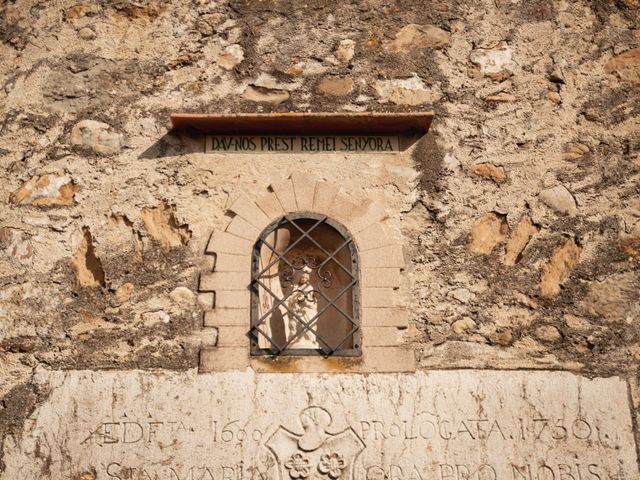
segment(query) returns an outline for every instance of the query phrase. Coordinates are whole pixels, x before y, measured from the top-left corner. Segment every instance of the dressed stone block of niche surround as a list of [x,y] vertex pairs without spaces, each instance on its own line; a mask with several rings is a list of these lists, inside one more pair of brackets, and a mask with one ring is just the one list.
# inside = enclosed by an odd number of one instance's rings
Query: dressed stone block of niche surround
[[[203,347],[200,358],[200,372],[243,370],[250,366],[256,371],[345,372],[401,372],[415,370],[414,353],[402,342],[408,323],[408,314],[399,292],[404,261],[401,244],[395,239],[386,225],[387,213],[382,206],[366,198],[355,198],[335,184],[317,179],[304,172],[295,172],[287,178],[274,182],[257,198],[244,192],[237,193],[229,209],[233,217],[224,231],[214,231],[206,250],[216,257],[214,271],[200,275],[200,292],[214,292],[214,306],[204,314],[203,329],[217,329],[217,344]],[[259,314],[269,318],[256,329],[252,325],[252,285],[258,292]],[[286,345],[285,355],[257,355],[256,352],[268,352],[273,345]],[[264,267],[260,281],[252,283],[252,261]],[[313,329],[302,329],[292,319],[317,319]],[[273,252],[287,252],[287,257],[271,263],[265,259]],[[283,295],[286,302],[273,301],[264,308],[264,297],[270,300],[274,293]],[[344,246],[350,239],[353,249],[351,261]],[[307,356],[300,353],[317,350],[322,356]],[[282,311],[280,320],[273,319],[278,310]],[[262,234],[265,245],[258,242]]]
[[385,374],[267,374],[248,371],[198,375],[194,372],[94,371],[48,371],[38,367],[33,379],[43,398],[24,421],[19,439],[8,435],[4,442],[2,479],[187,480],[638,480],[639,476],[627,382],[618,377],[589,379],[567,372],[458,370]]

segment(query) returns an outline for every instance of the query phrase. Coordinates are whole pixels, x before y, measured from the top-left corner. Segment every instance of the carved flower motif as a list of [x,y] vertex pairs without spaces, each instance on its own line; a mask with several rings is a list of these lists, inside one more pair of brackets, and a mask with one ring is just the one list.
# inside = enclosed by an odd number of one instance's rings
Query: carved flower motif
[[332,479],[336,479],[341,476],[342,472],[346,466],[346,464],[341,456],[336,452],[328,454],[323,454],[320,458],[320,462],[318,466],[319,471],[324,474],[328,474]]
[[305,478],[309,476],[310,470],[310,463],[308,459],[299,453],[294,453],[288,460],[285,464],[285,468],[289,470],[289,475],[292,479]]

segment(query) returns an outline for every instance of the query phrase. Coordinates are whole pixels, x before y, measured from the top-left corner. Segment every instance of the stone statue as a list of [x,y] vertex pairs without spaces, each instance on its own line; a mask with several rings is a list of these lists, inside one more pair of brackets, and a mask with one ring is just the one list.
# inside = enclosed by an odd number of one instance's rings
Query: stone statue
[[[295,318],[298,317],[306,323],[310,323],[318,313],[318,305],[313,286],[310,283],[310,276],[312,269],[306,265],[302,269],[298,283],[294,288],[287,302],[288,310],[288,328],[287,341],[295,337],[298,333],[304,330],[304,326]],[[288,348],[305,349],[318,349],[320,347],[315,334],[312,330],[306,330],[288,345]]]

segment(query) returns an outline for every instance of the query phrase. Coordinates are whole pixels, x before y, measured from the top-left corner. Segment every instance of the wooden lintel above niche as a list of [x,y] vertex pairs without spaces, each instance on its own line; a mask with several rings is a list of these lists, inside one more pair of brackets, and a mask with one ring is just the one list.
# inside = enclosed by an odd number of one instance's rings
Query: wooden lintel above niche
[[368,112],[364,113],[253,113],[221,114],[171,113],[172,128],[191,137],[204,137],[204,142],[196,141],[196,145],[204,145],[204,153],[242,153],[246,154],[263,153],[279,154],[294,153],[392,153],[404,151],[427,133],[433,117],[433,112],[389,113]]
[[289,112],[291,113],[239,113],[227,114],[171,113],[172,128],[179,130],[195,130],[206,134],[225,135],[347,135],[396,135],[421,136],[427,133],[434,115],[433,112],[361,112],[353,113],[349,112],[331,113]]

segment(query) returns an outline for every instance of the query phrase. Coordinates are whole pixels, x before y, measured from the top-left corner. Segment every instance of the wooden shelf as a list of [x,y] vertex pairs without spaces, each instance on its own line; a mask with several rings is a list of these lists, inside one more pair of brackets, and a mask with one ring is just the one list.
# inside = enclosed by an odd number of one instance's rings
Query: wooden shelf
[[384,113],[371,112],[357,113],[248,113],[224,114],[171,113],[172,128],[179,130],[194,130],[209,134],[228,135],[276,135],[281,134],[314,135],[324,134],[339,135],[375,134],[380,135],[404,135],[421,136],[427,133],[434,115],[432,112]]

